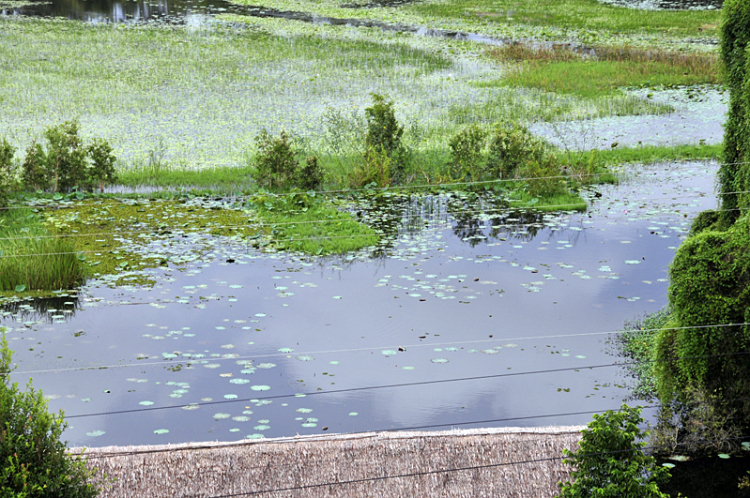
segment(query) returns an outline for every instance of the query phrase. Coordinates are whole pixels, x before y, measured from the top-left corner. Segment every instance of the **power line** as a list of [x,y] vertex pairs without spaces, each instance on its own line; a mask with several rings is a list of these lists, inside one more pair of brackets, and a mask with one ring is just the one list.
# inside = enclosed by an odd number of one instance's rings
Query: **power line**
[[67,419],[128,414],[167,410],[195,406],[211,406],[245,402],[250,402],[254,400],[275,400],[299,397],[303,393],[305,397],[317,395],[351,393],[371,390],[443,384],[457,382],[494,379],[527,375],[556,373],[613,367],[617,367],[663,362],[671,362],[684,359],[721,357],[750,355],[750,351],[726,353],[707,355],[686,356],[661,360],[652,360],[581,366],[520,372],[515,372],[458,378],[391,384],[375,386],[358,387],[333,390],[257,397],[238,399],[155,407],[73,415],[67,415]]
[[[631,332],[630,330],[615,330],[584,333],[518,337],[483,339],[466,341],[432,342],[425,342],[403,346],[406,350],[414,348],[474,344],[532,340],[543,340],[580,337],[586,337],[621,334]],[[22,375],[45,373],[55,373],[122,368],[141,368],[147,366],[161,366],[174,365],[173,360],[165,361],[122,364],[101,365],[97,366],[21,371],[15,374]],[[716,328],[725,328],[745,326],[750,326],[750,322],[726,324],[712,324],[663,328],[637,329],[638,332],[654,333],[664,330],[684,330]],[[295,352],[296,356],[307,355],[305,356],[345,353],[373,351],[390,349],[395,346],[369,347],[314,351],[306,352]],[[211,358],[211,361],[235,360],[266,358],[287,356],[291,353],[279,352],[254,355],[247,355],[228,358]],[[194,363],[202,360],[195,358],[186,358],[179,362]]]

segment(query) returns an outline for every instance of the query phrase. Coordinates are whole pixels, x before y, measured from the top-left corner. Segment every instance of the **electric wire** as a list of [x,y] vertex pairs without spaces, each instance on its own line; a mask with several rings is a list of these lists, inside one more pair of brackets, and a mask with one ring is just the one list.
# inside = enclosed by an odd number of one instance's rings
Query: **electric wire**
[[[531,340],[555,340],[565,338],[574,338],[621,334],[631,331],[622,329],[614,331],[603,331],[583,333],[517,337],[502,337],[465,341],[433,342],[424,342],[402,346],[405,350],[423,347],[441,347],[457,345],[479,344]],[[147,366],[166,366],[176,364],[173,360],[122,364],[115,364],[81,367],[29,370],[15,372],[16,375],[23,375],[53,373],[57,374],[67,372],[124,368],[139,368]],[[662,328],[638,329],[638,332],[655,333],[664,330],[697,330],[713,328],[726,329],[731,327],[750,326],[750,322],[740,322],[728,324],[711,324]],[[296,356],[306,355],[308,356],[385,350],[392,349],[393,345],[387,346],[354,348],[300,352],[295,352]],[[286,356],[290,354],[283,352],[236,356],[231,358],[211,358],[212,362],[267,358]],[[202,358],[185,358],[176,363],[199,363]]]
[[307,397],[319,395],[338,394],[387,389],[433,385],[470,381],[494,379],[530,375],[545,374],[628,366],[664,362],[670,362],[687,359],[709,358],[750,355],[750,351],[677,357],[663,360],[651,360],[592,365],[519,372],[507,372],[500,374],[494,374],[457,378],[389,384],[374,386],[365,386],[324,391],[313,391],[306,393],[300,393],[264,396],[255,396],[248,398],[205,402],[112,411],[72,415],[66,415],[67,419],[96,417],[161,411],[196,406],[212,406],[236,403],[252,402],[252,400],[274,400],[294,398],[302,396]]

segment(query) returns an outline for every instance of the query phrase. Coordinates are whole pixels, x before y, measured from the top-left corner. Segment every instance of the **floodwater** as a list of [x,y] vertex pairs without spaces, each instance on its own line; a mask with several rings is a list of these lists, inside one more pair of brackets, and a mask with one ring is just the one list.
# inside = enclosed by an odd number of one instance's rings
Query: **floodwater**
[[1,319],[19,366],[11,378],[22,383],[31,376],[49,399],[51,410],[64,409],[71,426],[64,435],[71,445],[93,446],[219,440],[392,429],[586,424],[593,413],[616,408],[629,396],[627,373],[612,350],[622,324],[666,305],[668,266],[694,215],[717,204],[713,191],[716,163],[683,163],[627,167],[625,182],[590,192],[591,206],[587,213],[524,214],[492,211],[494,203],[465,193],[400,198],[387,209],[358,206],[366,219],[396,228],[385,248],[330,259],[261,252],[239,241],[194,236],[153,239],[143,252],[168,255],[184,264],[147,271],[156,285],[109,288],[104,279],[39,307],[28,301],[9,305]]
[[563,149],[574,150],[608,149],[613,146],[628,147],[635,147],[643,145],[668,146],[687,144],[720,144],[723,140],[723,126],[728,108],[728,93],[717,87],[709,86],[704,87],[697,86],[688,88],[659,90],[642,89],[625,92],[631,95],[657,103],[671,106],[675,112],[658,115],[624,116],[614,116],[581,121],[536,123],[529,127],[530,131],[543,137],[551,143]]

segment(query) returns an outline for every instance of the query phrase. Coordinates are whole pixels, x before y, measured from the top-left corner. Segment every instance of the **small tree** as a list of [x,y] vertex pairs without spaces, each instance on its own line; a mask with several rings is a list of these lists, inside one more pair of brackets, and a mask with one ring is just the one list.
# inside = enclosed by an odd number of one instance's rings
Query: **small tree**
[[472,180],[480,178],[483,175],[485,167],[485,159],[483,153],[486,140],[486,132],[476,125],[471,125],[466,128],[452,137],[449,142],[452,157],[451,166],[451,175],[454,179],[461,180],[468,178]]
[[99,138],[94,138],[87,149],[88,154],[91,160],[91,164],[88,169],[87,189],[92,190],[97,187],[103,192],[105,184],[110,184],[117,181],[117,175],[115,169],[116,156],[113,153],[113,149],[106,140]]
[[367,124],[367,133],[365,139],[366,150],[364,156],[366,161],[372,161],[379,155],[385,154],[389,160],[391,177],[396,180],[400,180],[406,166],[406,150],[402,142],[404,128],[399,123],[395,116],[394,102],[386,100],[384,96],[372,92],[371,96],[374,103],[369,107],[365,108],[365,113]]
[[298,162],[297,155],[292,146],[291,137],[284,131],[277,137],[270,134],[264,128],[255,138],[257,150],[254,163],[255,170],[253,175],[259,183],[271,187],[280,188],[295,180],[297,176]]
[[77,187],[81,187],[86,178],[86,151],[78,134],[79,124],[75,119],[47,129],[44,134],[47,141],[46,162],[47,169],[52,185],[53,192],[62,191]]
[[563,451],[565,457],[564,463],[574,466],[575,470],[571,474],[575,482],[560,483],[562,491],[558,498],[670,498],[658,489],[658,483],[666,481],[670,476],[668,469],[655,465],[655,458],[644,454],[643,449],[645,442],[635,442],[648,435],[638,427],[644,420],[640,417],[641,407],[633,408],[623,404],[619,411],[608,411],[601,415],[595,414],[594,419],[584,431],[578,452]]
[[35,391],[30,380],[25,391],[20,391],[17,383],[10,383],[12,353],[8,346],[4,329],[0,328],[2,339],[0,343],[0,463],[0,498],[38,498],[46,497],[67,498],[89,498],[99,495],[99,489],[94,484],[87,482],[93,475],[83,460],[66,453],[66,444],[59,439],[67,425],[63,420],[63,412],[58,415],[48,413],[48,404],[41,391]]

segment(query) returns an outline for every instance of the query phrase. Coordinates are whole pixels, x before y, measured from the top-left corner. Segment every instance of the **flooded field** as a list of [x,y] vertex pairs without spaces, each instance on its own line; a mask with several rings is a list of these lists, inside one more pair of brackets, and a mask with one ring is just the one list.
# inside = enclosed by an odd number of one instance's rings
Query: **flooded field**
[[585,424],[593,413],[616,408],[629,396],[628,380],[615,351],[616,332],[624,322],[666,305],[667,268],[695,213],[716,205],[713,187],[716,163],[683,163],[628,167],[623,184],[591,190],[589,212],[537,214],[501,211],[487,198],[468,193],[421,196],[395,195],[388,203],[363,201],[357,210],[371,223],[390,219],[387,245],[340,258],[321,258],[260,252],[245,243],[223,238],[172,235],[153,239],[141,249],[145,253],[172,257],[173,265],[128,276],[147,276],[157,282],[154,286],[125,285],[115,289],[106,285],[125,274],[96,282],[51,302],[7,302],[2,320],[19,366],[12,378],[22,381],[31,376],[49,398],[51,409],[64,409],[71,426],[64,435],[71,445],[91,446],[236,439],[385,429]]

